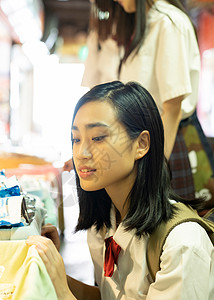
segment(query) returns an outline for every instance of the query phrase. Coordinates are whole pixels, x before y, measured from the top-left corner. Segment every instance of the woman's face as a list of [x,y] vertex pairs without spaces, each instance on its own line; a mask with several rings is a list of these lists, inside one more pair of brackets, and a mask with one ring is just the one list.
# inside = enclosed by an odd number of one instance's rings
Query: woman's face
[[106,102],[94,101],[85,104],[80,108],[75,117],[72,130],[73,148],[73,158],[77,173],[79,177],[81,187],[87,191],[94,191],[104,188],[106,189],[112,186],[117,187],[121,186],[120,184],[128,181],[130,184],[134,184],[136,176],[136,171],[137,167],[135,163],[136,159],[137,140],[133,142],[128,135],[123,125],[118,122],[115,111],[111,105]]
[[127,13],[132,13],[136,12],[136,0],[113,0],[119,3]]

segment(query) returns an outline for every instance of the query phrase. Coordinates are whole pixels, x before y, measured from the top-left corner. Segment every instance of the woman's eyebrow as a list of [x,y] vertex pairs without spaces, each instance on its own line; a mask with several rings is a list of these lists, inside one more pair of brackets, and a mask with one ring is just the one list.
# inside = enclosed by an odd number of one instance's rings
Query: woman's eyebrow
[[103,127],[109,127],[107,124],[99,122],[94,122],[96,123],[90,123],[86,125],[86,128]]
[[[97,127],[102,127],[109,128],[110,126],[104,123],[100,122],[96,122],[94,123],[90,123],[85,125],[86,128],[89,129]],[[77,126],[73,125],[72,128],[72,130],[77,131],[79,130]]]

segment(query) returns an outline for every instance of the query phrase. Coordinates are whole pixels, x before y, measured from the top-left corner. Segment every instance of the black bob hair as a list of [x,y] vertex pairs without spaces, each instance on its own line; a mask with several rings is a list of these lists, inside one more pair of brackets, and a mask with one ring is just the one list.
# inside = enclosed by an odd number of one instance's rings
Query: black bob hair
[[[164,154],[164,133],[162,121],[156,105],[150,93],[138,83],[132,82],[124,84],[119,81],[114,81],[107,83],[98,85],[93,88],[82,97],[80,99],[75,107],[72,124],[78,111],[84,104],[94,101],[106,101],[115,109],[118,120],[125,128],[131,140],[135,140],[143,130],[148,130],[150,134],[150,148],[147,154],[142,158],[136,161],[138,169],[137,176],[128,198],[129,204],[129,210],[123,222],[126,230],[136,229],[136,235],[150,234],[161,222],[169,220],[175,212],[173,207],[168,200],[171,199],[182,202],[186,202],[171,190],[169,174],[166,161]],[[82,189],[74,165],[74,169],[76,174],[77,192],[79,200],[80,212],[76,231],[88,229],[95,224],[97,231],[104,226],[111,227],[110,212],[112,202],[105,189],[94,191],[86,191]],[[196,202],[190,201],[192,205]]]

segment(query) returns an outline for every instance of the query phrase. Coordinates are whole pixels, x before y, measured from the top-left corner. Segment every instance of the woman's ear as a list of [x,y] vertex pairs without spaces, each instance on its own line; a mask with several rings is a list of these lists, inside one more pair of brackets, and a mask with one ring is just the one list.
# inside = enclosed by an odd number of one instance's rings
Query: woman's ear
[[137,160],[141,158],[149,151],[150,145],[150,136],[149,131],[145,130],[141,132],[137,139],[137,144],[136,155],[135,159]]

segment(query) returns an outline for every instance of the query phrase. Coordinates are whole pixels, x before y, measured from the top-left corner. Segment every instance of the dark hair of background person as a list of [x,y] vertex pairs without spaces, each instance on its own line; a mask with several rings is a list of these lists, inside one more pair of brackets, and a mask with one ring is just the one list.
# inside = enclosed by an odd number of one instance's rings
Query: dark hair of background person
[[[122,64],[135,49],[136,51],[135,55],[140,48],[143,43],[146,24],[146,5],[147,3],[150,7],[154,4],[154,0],[136,0],[136,13],[126,13],[122,7],[118,3],[111,0],[96,0],[92,5],[90,21],[90,28],[97,30],[98,34],[99,41],[103,41],[110,37],[116,39],[118,46],[123,45],[125,49],[125,52],[120,64],[119,73]],[[185,2],[180,0],[167,0],[167,2],[177,7],[185,13],[189,18],[192,24],[192,22],[190,18],[185,7]],[[195,32],[196,32],[194,25],[193,25]],[[171,19],[172,23],[174,21]]]
[[[72,124],[79,109],[86,103],[96,101],[106,101],[114,108],[119,122],[124,126],[131,141],[135,140],[143,130],[148,130],[150,134],[150,148],[147,154],[142,158],[137,161],[138,167],[138,172],[135,182],[127,200],[129,205],[129,210],[123,222],[126,230],[136,229],[136,235],[140,236],[143,234],[151,233],[162,221],[167,221],[173,216],[174,210],[168,199],[173,199],[182,202],[188,203],[197,209],[200,204],[199,200],[186,201],[175,194],[171,189],[169,175],[166,160],[164,156],[164,133],[162,121],[156,105],[150,93],[139,84],[134,82],[130,82],[125,85],[119,81],[112,82],[98,85],[93,88],[82,97],[75,107]],[[76,173],[77,190],[80,208],[80,213],[77,226],[75,231],[87,229],[94,225],[99,231],[105,224],[107,228],[111,227],[110,216],[111,200],[104,188],[97,191],[84,191],[80,186],[79,178]]]

